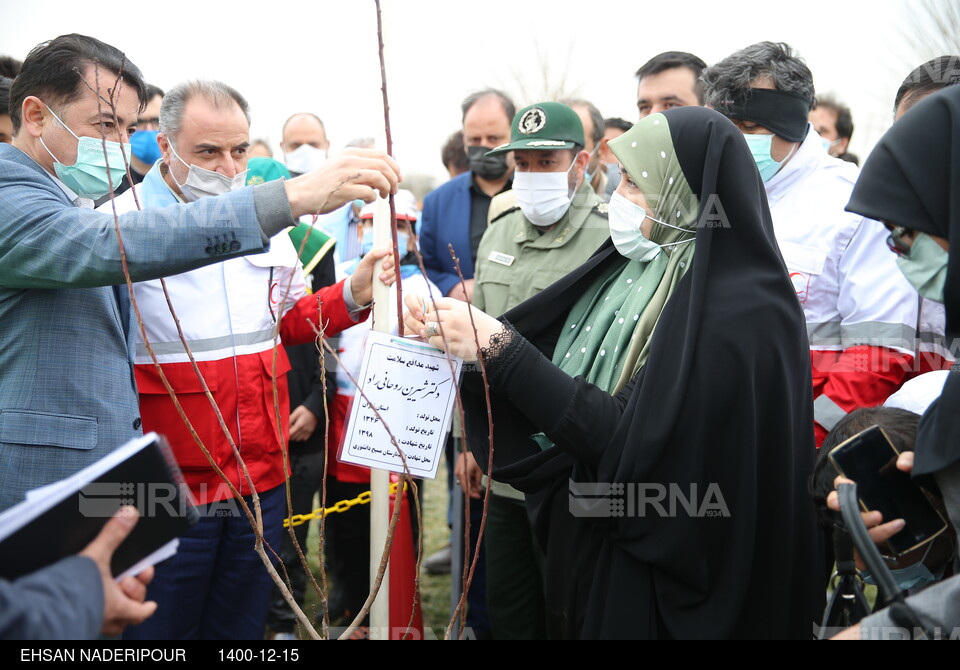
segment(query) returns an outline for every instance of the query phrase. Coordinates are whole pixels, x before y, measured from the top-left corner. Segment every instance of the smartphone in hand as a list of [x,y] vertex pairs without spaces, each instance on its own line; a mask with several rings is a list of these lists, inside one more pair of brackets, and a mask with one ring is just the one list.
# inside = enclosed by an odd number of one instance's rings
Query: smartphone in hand
[[910,475],[899,470],[895,465],[900,454],[881,427],[873,426],[842,443],[830,452],[828,458],[840,474],[856,483],[860,504],[864,511],[880,511],[885,523],[899,518],[905,520],[905,528],[886,541],[894,556],[900,556],[930,541],[949,527],[946,521],[919,486],[911,480]]

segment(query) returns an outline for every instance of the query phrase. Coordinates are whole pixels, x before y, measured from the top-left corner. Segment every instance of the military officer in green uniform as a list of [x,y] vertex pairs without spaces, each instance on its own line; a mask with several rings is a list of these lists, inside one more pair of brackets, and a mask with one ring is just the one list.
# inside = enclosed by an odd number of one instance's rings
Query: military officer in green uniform
[[583,179],[590,155],[584,150],[583,128],[577,113],[561,103],[545,102],[525,108],[515,116],[511,129],[511,141],[489,152],[495,154],[513,151],[516,167],[512,193],[500,194],[491,206],[493,212],[498,198],[515,198],[516,205],[494,216],[482,239],[477,256],[473,304],[487,313],[498,315],[536,294],[587,260],[609,235],[606,206]]
[[[561,103],[545,102],[522,109],[513,119],[510,142],[491,151],[488,155],[513,151],[516,164],[512,191],[498,195],[491,204],[491,212],[498,212],[498,199],[517,203],[493,216],[479,246],[476,263],[473,305],[496,316],[527,300],[586,261],[609,236],[606,206],[584,178],[590,155],[584,149],[584,131],[577,113]],[[523,494],[504,483],[492,482],[485,538],[487,563],[487,601],[494,639],[546,639],[541,556],[526,515]],[[456,471],[464,489],[477,498],[481,487],[481,472],[470,454],[460,456]]]

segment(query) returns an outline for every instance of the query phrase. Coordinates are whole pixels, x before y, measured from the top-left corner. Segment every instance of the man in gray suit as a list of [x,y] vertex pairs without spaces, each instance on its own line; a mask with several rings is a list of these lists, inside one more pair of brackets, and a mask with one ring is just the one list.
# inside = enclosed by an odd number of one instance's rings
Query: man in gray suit
[[124,266],[134,282],[172,275],[240,255],[263,252],[270,239],[305,213],[328,212],[354,199],[369,201],[396,191],[400,168],[384,153],[358,149],[326,162],[320,169],[297,178],[250,187],[176,207],[128,213],[116,218],[92,209],[92,202],[119,184],[139,111],[146,102],[146,88],[141,73],[119,50],[96,39],[73,34],[39,45],[29,54],[11,90],[12,145],[0,146],[0,347],[0,511],[21,500],[26,491],[72,474],[142,432],[131,360],[136,326],[125,282]]

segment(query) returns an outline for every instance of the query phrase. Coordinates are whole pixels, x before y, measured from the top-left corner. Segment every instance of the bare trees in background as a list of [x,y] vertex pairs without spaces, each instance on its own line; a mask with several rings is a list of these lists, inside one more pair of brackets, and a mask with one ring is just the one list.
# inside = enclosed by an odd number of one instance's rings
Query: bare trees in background
[[501,81],[500,88],[509,93],[516,103],[518,109],[540,101],[553,101],[571,98],[582,97],[582,84],[572,82],[571,65],[575,60],[575,45],[565,52],[561,58],[549,49],[545,49],[538,39],[534,42],[535,56],[534,62],[522,61],[517,65],[511,66],[510,77]]
[[960,3],[956,0],[907,0],[905,7],[906,20],[902,29],[905,42],[913,50],[906,55],[913,67],[923,62],[945,55],[960,55]]

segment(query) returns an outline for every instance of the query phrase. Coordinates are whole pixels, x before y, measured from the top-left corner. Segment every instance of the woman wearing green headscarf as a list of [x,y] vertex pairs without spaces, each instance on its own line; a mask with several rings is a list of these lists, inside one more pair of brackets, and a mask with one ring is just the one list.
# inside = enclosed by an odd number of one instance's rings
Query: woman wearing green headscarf
[[[424,312],[408,298],[407,328],[469,361],[482,356],[489,380],[496,449],[491,476],[526,492],[528,512],[546,556],[548,627],[552,637],[654,638],[809,637],[818,610],[813,509],[804,494],[814,455],[810,370],[803,315],[778,250],[760,178],[741,134],[720,114],[701,108],[685,108],[652,115],[609,144],[623,167],[624,177],[609,207],[611,238],[586,264],[498,320],[474,310],[456,300],[439,300]],[[464,401],[480,407],[467,416],[486,416],[480,375],[471,372],[463,381]],[[469,425],[469,444],[481,465],[488,463],[487,425]]]
[[650,337],[666,303],[691,263],[695,247],[695,233],[699,204],[679,165],[665,119],[659,113],[642,128],[611,141],[610,146],[620,157],[623,173],[620,185],[610,201],[611,238],[623,259],[611,265],[580,298],[571,309],[554,353],[553,362],[572,377],[580,375],[610,393],[618,392],[639,371],[649,354]]

